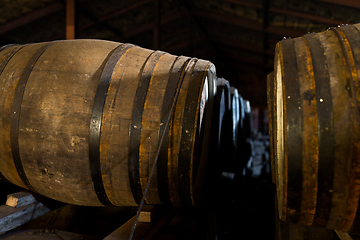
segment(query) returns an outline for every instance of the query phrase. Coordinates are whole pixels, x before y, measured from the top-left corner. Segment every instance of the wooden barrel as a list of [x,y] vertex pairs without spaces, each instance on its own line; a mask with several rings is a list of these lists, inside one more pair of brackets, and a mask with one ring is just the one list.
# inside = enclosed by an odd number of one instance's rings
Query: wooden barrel
[[360,90],[359,86],[360,68],[360,24],[332,28],[318,34],[308,34],[299,38],[283,40],[276,45],[274,73],[275,81],[274,93],[275,97],[273,104],[275,118],[273,132],[275,139],[275,165],[279,212],[279,216],[283,220],[312,226],[316,226],[345,231],[360,229],[359,197],[360,189],[360,151],[359,110]]
[[[0,54],[0,152],[2,156],[0,163],[0,172],[10,182],[56,200],[79,205],[96,206],[136,206],[143,196],[156,155],[162,133],[166,131],[165,139],[161,147],[159,160],[146,197],[146,203],[151,204],[195,205],[198,201],[208,156],[209,136],[211,125],[211,112],[215,90],[215,66],[207,61],[150,50],[129,44],[95,40],[72,40],[12,46],[3,49]],[[169,127],[165,128],[177,90],[182,80],[179,95]]]

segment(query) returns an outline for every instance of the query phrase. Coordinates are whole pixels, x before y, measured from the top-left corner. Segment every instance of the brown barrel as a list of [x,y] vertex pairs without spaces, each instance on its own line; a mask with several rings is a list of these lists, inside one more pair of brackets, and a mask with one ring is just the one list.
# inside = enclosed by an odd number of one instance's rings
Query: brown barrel
[[[56,200],[79,205],[98,206],[131,206],[139,204],[146,187],[162,134],[166,130],[165,139],[161,147],[159,160],[146,197],[146,203],[151,204],[170,203],[174,205],[193,205],[197,203],[202,184],[207,158],[213,99],[215,92],[215,66],[207,61],[150,50],[129,44],[96,40],[72,40],[12,46],[3,49],[0,53],[0,152],[2,156],[0,163],[0,172],[10,182]],[[169,127],[165,128],[180,81],[182,84]]]
[[275,119],[273,129],[275,140],[275,165],[279,212],[279,216],[283,220],[312,226],[316,226],[345,231],[360,229],[359,197],[360,189],[360,153],[359,110],[360,90],[359,86],[360,68],[360,24],[338,27],[316,34],[308,34],[299,38],[283,40],[277,44],[275,55],[275,65],[274,69],[275,83],[274,91],[275,97],[273,104]]

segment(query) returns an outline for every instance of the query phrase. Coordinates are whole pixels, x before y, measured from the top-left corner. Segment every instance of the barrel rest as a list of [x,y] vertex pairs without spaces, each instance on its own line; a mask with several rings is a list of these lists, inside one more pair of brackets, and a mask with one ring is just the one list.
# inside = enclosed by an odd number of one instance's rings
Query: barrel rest
[[336,233],[340,239],[341,240],[360,240],[360,237],[358,236],[354,236],[348,233],[336,230],[335,231]]
[[7,200],[5,205],[0,206],[0,235],[19,226],[29,222],[51,211],[54,206],[55,205],[50,202],[54,200],[44,198],[32,193],[26,191],[7,195]]
[[131,239],[135,240],[140,239],[155,239],[155,237],[175,216],[179,212],[179,208],[173,207],[168,208],[168,207],[157,206],[155,207],[147,206],[142,209],[138,219],[137,224],[136,221],[136,215],[130,219],[124,224],[105,238],[103,240],[128,240],[131,234],[134,225],[136,222],[136,227],[135,231]]

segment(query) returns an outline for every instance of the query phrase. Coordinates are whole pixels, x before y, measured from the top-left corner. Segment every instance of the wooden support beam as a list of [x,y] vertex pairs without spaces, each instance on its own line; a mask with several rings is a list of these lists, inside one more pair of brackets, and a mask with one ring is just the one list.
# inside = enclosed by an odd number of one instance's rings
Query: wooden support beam
[[189,44],[194,44],[198,43],[202,41],[206,41],[207,40],[206,37],[202,36],[195,39],[193,39],[190,41],[182,42],[176,45],[169,47],[165,49],[164,50],[170,53],[173,53],[188,47],[191,45]]
[[356,0],[340,0],[342,1],[336,0],[319,0],[317,1],[327,2],[325,3],[330,3],[338,5],[350,7],[355,8],[360,8],[360,1]]
[[[33,203],[20,207],[13,207],[6,205],[0,206],[0,234],[6,232],[26,223],[30,221],[51,211],[50,209],[40,202],[28,201],[20,201],[25,198],[31,193],[23,193],[13,194],[12,197],[18,199],[16,206],[20,203],[33,202]],[[9,205],[14,205],[14,201],[10,201]]]
[[75,39],[75,0],[66,0],[66,40]]
[[[307,19],[313,21],[329,24],[331,25],[346,24],[346,22],[343,22],[339,20],[336,20],[328,18],[317,16],[310,14],[284,9],[274,7],[270,7],[268,12],[271,12],[285,15],[290,16]],[[263,5],[254,3],[249,3],[245,1],[239,0],[222,0],[222,1],[239,5],[241,6],[254,8],[259,9],[263,9]],[[317,0],[320,1],[342,5],[350,6],[360,8],[360,2],[356,0],[352,1],[351,0],[344,1],[339,2],[338,0]]]
[[0,35],[11,31],[15,29],[23,26],[37,20],[42,18],[59,11],[64,7],[61,3],[57,1],[49,5],[26,14],[22,16],[4,24],[0,26]]
[[193,11],[192,14],[202,18],[205,18],[210,19],[216,21],[238,26],[255,30],[260,31],[265,31],[265,32],[278,35],[280,36],[289,37],[298,37],[303,35],[307,33],[305,32],[299,31],[286,28],[271,26],[269,26],[264,30],[262,24],[246,19],[241,19],[237,17],[230,16],[222,14],[216,14],[204,11],[199,10],[197,11]]
[[218,37],[220,36],[212,36],[211,35],[210,40],[218,43],[221,44],[248,51],[256,53],[270,56],[274,56],[274,51],[269,49],[264,51],[261,47],[253,45],[250,45],[250,44],[246,42],[229,39]]
[[136,216],[132,217],[131,219],[116,230],[106,237],[105,236],[104,240],[146,240],[155,239],[158,234],[174,217],[179,212],[179,208],[170,207],[170,208],[165,207],[161,206],[157,206],[150,210],[143,209],[140,213],[139,217],[134,234],[130,237],[132,228],[133,228],[136,221]]
[[[117,41],[121,41],[125,39],[128,39],[135,36],[145,32],[150,31],[153,29],[154,24],[152,23],[147,23],[128,31],[123,34],[123,39],[121,39],[118,37],[111,38],[113,39],[111,40]],[[189,12],[183,9],[174,13],[172,13],[162,16],[160,20],[160,25],[163,25],[173,21],[179,18],[181,18],[187,15],[188,13]]]
[[262,9],[262,4],[252,3],[247,1],[239,0],[222,0],[222,1],[234,4],[241,5],[247,7],[255,8],[258,9]]
[[93,26],[96,24],[103,22],[120,15],[130,11],[139,7],[145,4],[154,1],[152,0],[145,0],[140,2],[139,2],[123,8],[110,13],[100,18],[96,21],[90,21],[90,22],[83,25],[79,26],[79,30],[83,30]]
[[310,14],[283,9],[271,7],[269,9],[270,13],[271,12],[295,17],[307,19],[313,21],[324,23],[332,25],[346,24],[346,22],[343,22],[339,20],[336,20],[328,18],[317,16]]
[[336,233],[340,239],[341,240],[360,240],[360,237],[358,236],[354,236],[348,233],[336,230],[335,231]]
[[160,9],[159,0],[154,0],[154,9],[155,17],[154,22],[153,39],[153,48],[154,50],[158,50],[160,47]]
[[36,203],[36,199],[34,197],[32,193],[23,191],[25,192],[20,192],[12,194],[9,194],[7,197],[6,205],[11,207],[18,208],[35,203]]

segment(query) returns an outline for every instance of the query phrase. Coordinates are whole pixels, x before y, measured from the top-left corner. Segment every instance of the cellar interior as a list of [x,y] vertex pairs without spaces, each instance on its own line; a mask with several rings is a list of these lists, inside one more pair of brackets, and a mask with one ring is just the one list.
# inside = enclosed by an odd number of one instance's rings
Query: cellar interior
[[[314,96],[305,95],[311,90],[320,96],[320,103],[327,103],[324,91],[334,86],[318,87],[328,79],[350,79],[346,86],[353,91],[350,95],[359,100],[360,33],[356,33],[353,24],[360,23],[360,2],[355,0],[78,0],[0,0],[0,88],[2,92],[0,99],[0,194],[0,240],[15,239],[195,239],[216,240],[239,239],[300,240],[305,239],[360,240],[360,213],[356,210],[360,192],[359,179],[360,165],[357,161],[359,124],[357,102],[345,106],[349,117],[343,119],[333,105],[314,109],[296,105],[288,93],[297,94],[288,82],[298,73],[293,82],[303,78],[314,84],[308,86],[304,80],[299,90],[312,105]],[[129,193],[109,193],[108,178],[114,179],[116,166],[106,176],[103,151],[110,148],[118,154],[129,147],[129,173],[125,177],[130,178]],[[61,192],[52,183],[56,174],[50,171],[68,171],[89,178],[95,200],[77,196],[72,199],[62,192],[67,190],[75,194],[83,179],[64,178]],[[113,93],[126,74],[147,85],[126,85],[121,93]],[[66,130],[84,127],[88,132],[84,138],[66,140]],[[63,132],[45,128],[55,126],[56,114],[70,117]],[[344,152],[351,152],[346,166],[338,163],[341,141],[350,143]],[[316,191],[332,192],[342,185],[350,184],[346,191],[334,194],[332,202]],[[344,180],[320,179],[328,174],[338,176],[336,164],[350,176]],[[119,127],[116,121],[130,108],[130,128]],[[311,154],[318,154],[316,176],[320,181],[313,186]],[[108,109],[110,98],[119,96],[124,105]],[[88,161],[89,169],[76,169],[77,156]],[[325,119],[337,119],[338,114],[344,128],[342,136],[335,121],[328,125]],[[281,141],[285,141],[285,171],[281,167]],[[35,167],[25,162],[37,162],[41,176],[29,177]],[[61,115],[54,99],[65,93]],[[81,74],[96,76],[93,90]],[[322,168],[322,159],[334,159],[334,167]],[[66,168],[62,168],[62,152],[55,147],[66,149]],[[76,110],[87,114],[81,121],[71,113]],[[292,165],[290,158],[297,159],[296,153],[302,157],[302,163]],[[154,178],[159,186],[159,197],[154,196]],[[165,87],[154,82],[165,81],[165,69],[169,80]],[[157,94],[170,99],[158,105]],[[133,177],[130,169],[137,160],[137,173]],[[326,215],[317,202],[332,210]],[[124,97],[134,88],[134,100]],[[85,102],[90,99],[91,105],[77,101],[82,93]],[[85,144],[85,152],[77,153],[78,145]],[[179,145],[177,158],[172,155],[175,144]],[[125,147],[119,147],[128,135],[130,140]],[[131,197],[122,205],[122,194]],[[45,160],[50,164],[45,168],[38,163]],[[330,127],[335,136],[324,134]],[[299,173],[290,169],[295,166],[304,172]],[[286,179],[278,177],[289,169]],[[319,136],[314,144],[311,134]],[[332,43],[336,35],[341,43]],[[315,193],[315,207],[310,202]],[[64,79],[64,84],[57,80],[57,76]],[[94,106],[99,106],[102,112],[98,113]],[[291,109],[311,112],[297,113]],[[138,154],[133,157],[132,146]],[[43,116],[37,123],[34,117]],[[155,136],[155,143],[147,139]],[[334,151],[334,157],[325,154]],[[183,177],[188,174],[190,183]],[[280,131],[281,124],[288,125]],[[280,189],[285,183],[285,193]],[[47,70],[47,62],[53,65]],[[188,138],[189,131],[195,135]],[[298,195],[296,187],[302,189]],[[329,60],[332,53],[335,60]],[[43,182],[42,186],[33,183]]]

